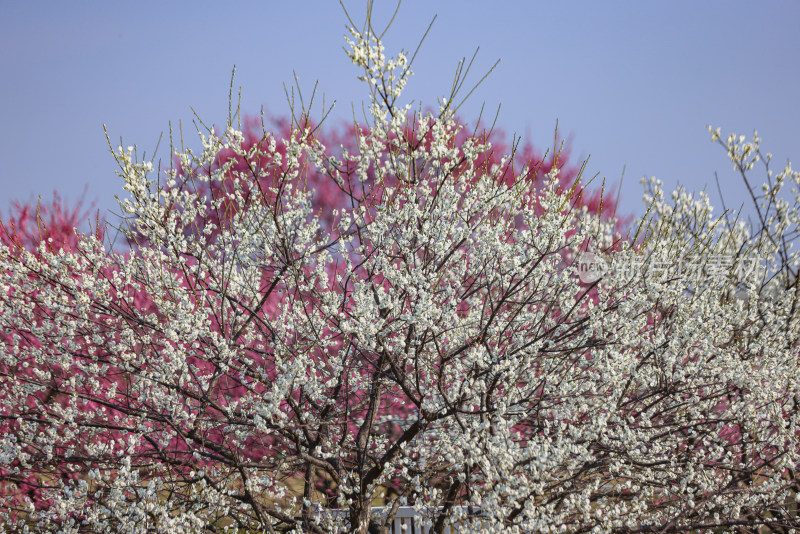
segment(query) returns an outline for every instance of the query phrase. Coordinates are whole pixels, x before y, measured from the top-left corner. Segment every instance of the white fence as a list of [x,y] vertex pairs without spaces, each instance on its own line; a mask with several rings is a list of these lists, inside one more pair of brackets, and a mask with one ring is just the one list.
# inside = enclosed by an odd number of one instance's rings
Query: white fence
[[[410,506],[400,506],[396,513],[390,530],[390,534],[429,534],[432,530],[435,514],[432,508],[427,514],[424,510],[421,512]],[[340,519],[348,516],[348,511],[343,509],[325,509],[320,507],[314,512],[320,517],[336,518]],[[444,534],[458,534],[458,527],[459,519],[454,518],[445,524]],[[371,512],[372,518],[385,517],[389,514],[389,507],[372,507]],[[463,509],[463,514],[458,515],[475,517],[481,515],[476,507],[455,507]]]

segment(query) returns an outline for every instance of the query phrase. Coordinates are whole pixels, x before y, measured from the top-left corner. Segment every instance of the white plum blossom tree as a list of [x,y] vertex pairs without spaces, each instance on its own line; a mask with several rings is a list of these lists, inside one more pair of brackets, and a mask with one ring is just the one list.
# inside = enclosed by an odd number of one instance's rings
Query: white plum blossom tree
[[[678,190],[668,202],[658,182],[648,184],[649,218],[626,240],[616,233],[614,221],[575,207],[574,190],[561,189],[555,170],[543,189],[501,179],[504,167],[484,168],[475,163],[490,147],[471,138],[458,144],[453,94],[431,114],[400,105],[411,62],[403,52],[390,60],[369,21],[362,30],[351,29],[348,53],[369,88],[370,129],[359,134],[357,151],[330,151],[302,121],[284,143],[287,152],[243,153],[242,133],[229,124],[223,134],[199,132],[203,150],[174,149],[182,169],[213,169],[212,173],[167,171],[166,183],[156,181],[152,162],[137,160],[133,148],[115,150],[128,196],[120,201],[131,240],[142,243],[125,254],[109,251],[97,237],[82,235],[77,251],[0,247],[0,323],[5,342],[0,357],[0,515],[3,531],[86,532],[386,532],[399,506],[414,505],[438,533],[455,520],[461,532],[626,532],[731,531],[766,526],[777,532],[799,528],[797,471],[800,453],[797,251],[791,246],[800,222],[799,174],[788,168],[770,179],[762,196],[754,196],[761,217],[754,227],[715,216],[707,198]],[[322,225],[300,180],[308,165],[320,170],[351,199],[351,208],[334,212],[332,226]],[[212,193],[202,184],[231,172],[230,166],[214,167],[221,151],[265,158],[278,177],[269,189],[260,186],[264,170],[233,171],[229,189]],[[573,258],[586,249],[605,256],[611,268],[589,285],[580,282]],[[732,137],[724,145],[744,177],[759,156],[758,143]],[[228,218],[208,216],[233,205],[244,207]],[[792,203],[780,196],[786,182],[794,187]],[[370,514],[375,502],[386,504],[383,517]]]

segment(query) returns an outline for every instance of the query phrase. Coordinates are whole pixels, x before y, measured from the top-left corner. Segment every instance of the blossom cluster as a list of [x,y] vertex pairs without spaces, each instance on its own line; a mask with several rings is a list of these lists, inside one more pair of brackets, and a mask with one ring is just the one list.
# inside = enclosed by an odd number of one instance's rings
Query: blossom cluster
[[[405,53],[387,60],[380,38],[353,29],[349,55],[369,87],[370,128],[353,127],[353,145],[327,148],[307,119],[293,124],[282,141],[265,133],[257,142],[231,124],[221,133],[199,131],[201,151],[176,150],[176,164],[162,184],[149,161],[138,161],[132,148],[115,150],[127,196],[120,202],[131,247],[125,254],[108,250],[100,235],[78,235],[75,247],[27,249],[13,239],[0,244],[0,324],[5,348],[0,353],[0,526],[5,530],[159,532],[375,531],[389,527],[399,506],[415,506],[439,532],[450,519],[475,532],[692,531],[746,527],[798,528],[800,292],[791,240],[800,225],[797,206],[779,196],[783,183],[800,184],[800,176],[788,168],[767,184],[758,229],[714,217],[707,198],[679,191],[668,201],[659,183],[650,183],[647,195],[655,217],[627,239],[601,208],[589,210],[578,183],[567,188],[555,163],[538,179],[538,169],[512,173],[485,137],[467,135],[449,106],[412,116],[399,103],[410,69]],[[608,275],[582,284],[574,259],[580,251],[674,259],[728,257],[728,275],[752,261],[773,260],[763,278],[743,280],[746,299],[731,299],[727,287],[707,283],[701,268],[670,277]],[[733,162],[745,173],[757,145],[744,149],[732,137],[727,146]],[[337,203],[323,213],[314,202],[321,189],[307,187],[307,177],[327,185]],[[370,516],[376,499],[387,504],[381,517]]]

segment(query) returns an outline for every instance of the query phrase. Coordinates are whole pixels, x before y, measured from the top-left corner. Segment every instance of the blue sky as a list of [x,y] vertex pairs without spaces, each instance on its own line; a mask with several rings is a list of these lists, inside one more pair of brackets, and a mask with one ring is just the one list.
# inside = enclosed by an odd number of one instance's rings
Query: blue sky
[[[574,159],[590,156],[587,173],[617,183],[625,167],[621,211],[642,213],[640,177],[658,176],[671,188],[679,182],[694,191],[708,186],[715,205],[719,204],[713,172],[718,171],[729,206],[745,201],[745,190],[720,148],[710,142],[705,124],[749,135],[757,128],[765,146],[779,162],[800,158],[800,3],[792,1],[551,2],[406,0],[386,38],[387,51],[413,50],[434,15],[439,15],[420,52],[405,96],[429,106],[449,90],[458,60],[480,47],[472,78],[475,82],[499,58],[502,63],[461,110],[462,119],[475,121],[483,102],[492,113],[501,104],[498,124],[509,133],[517,132],[543,148],[552,144],[554,124],[571,139]],[[347,20],[338,2],[205,2],[68,2],[6,1],[0,8],[0,187],[0,212],[13,200],[50,199],[54,190],[75,201],[88,185],[86,200],[113,210],[121,185],[102,130],[105,123],[113,139],[152,153],[161,132],[182,119],[185,131],[191,131],[192,107],[206,123],[225,123],[231,70],[237,68],[235,84],[242,87],[242,112],[256,115],[262,107],[274,116],[288,113],[283,83],[292,84],[294,71],[307,94],[317,80],[327,102],[337,101],[333,121],[345,120],[367,95],[343,50]],[[347,9],[357,22],[363,20],[365,1],[346,1]],[[395,3],[378,1],[376,23],[387,21]],[[166,143],[162,143],[158,154],[167,161]]]

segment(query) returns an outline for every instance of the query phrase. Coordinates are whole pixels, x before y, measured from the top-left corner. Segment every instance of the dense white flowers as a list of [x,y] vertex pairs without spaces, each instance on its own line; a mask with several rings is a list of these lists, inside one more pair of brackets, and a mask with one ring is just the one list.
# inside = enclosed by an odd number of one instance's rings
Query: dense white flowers
[[[797,528],[798,406],[798,256],[791,244],[798,232],[798,174],[789,167],[769,179],[757,201],[759,222],[755,228],[715,216],[707,197],[680,190],[669,196],[655,180],[645,190],[653,220],[644,220],[628,240],[614,233],[614,222],[571,208],[572,199],[552,174],[536,192],[529,183],[506,184],[499,170],[477,166],[487,145],[455,142],[459,127],[448,109],[416,119],[423,143],[407,138],[408,108],[396,104],[411,72],[404,52],[389,60],[374,33],[351,30],[349,55],[370,87],[372,126],[359,134],[359,151],[334,157],[302,127],[284,142],[285,152],[242,148],[243,134],[229,126],[221,136],[200,134],[201,151],[176,153],[182,172],[173,169],[159,186],[151,162],[137,162],[132,147],[115,151],[128,196],[120,202],[133,248],[128,254],[111,253],[87,235],[76,252],[0,248],[0,318],[5,344],[0,356],[0,520],[6,530],[160,532],[308,530],[367,529],[374,499],[431,510],[432,525],[445,515],[464,515],[462,504],[478,507],[481,517],[461,517],[463,529],[484,532],[682,531],[761,526]],[[321,168],[353,201],[330,228],[322,225],[301,182],[304,164]],[[592,285],[581,284],[573,261],[575,252],[589,248],[607,256],[612,269]],[[732,136],[723,145],[742,176],[761,160],[758,142]],[[255,159],[281,176],[268,188],[261,187],[264,168],[242,170],[220,154]],[[317,506],[348,509],[344,514],[315,513]],[[781,196],[788,182],[795,200]]]

